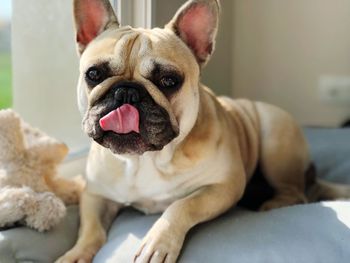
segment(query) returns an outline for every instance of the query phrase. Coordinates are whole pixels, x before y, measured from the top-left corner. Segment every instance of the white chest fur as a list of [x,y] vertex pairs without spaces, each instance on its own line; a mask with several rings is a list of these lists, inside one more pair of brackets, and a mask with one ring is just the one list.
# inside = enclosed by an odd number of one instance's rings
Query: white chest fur
[[174,201],[189,194],[204,185],[214,183],[222,179],[217,170],[218,166],[210,164],[200,164],[186,171],[177,171],[170,165],[165,165],[160,163],[158,153],[147,153],[141,156],[131,156],[127,157],[115,156],[105,149],[100,148],[98,152],[90,156],[87,169],[87,178],[88,190],[93,193],[101,195],[109,199],[125,205],[131,205],[147,213],[161,212]]

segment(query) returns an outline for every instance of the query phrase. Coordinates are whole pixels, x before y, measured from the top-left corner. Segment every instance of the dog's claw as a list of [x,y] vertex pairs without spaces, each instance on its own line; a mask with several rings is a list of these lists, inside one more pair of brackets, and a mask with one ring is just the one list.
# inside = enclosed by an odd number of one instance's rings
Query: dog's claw
[[142,243],[142,244],[136,253],[134,257],[134,261],[133,262],[135,263],[138,257],[140,256],[145,245],[145,243]]

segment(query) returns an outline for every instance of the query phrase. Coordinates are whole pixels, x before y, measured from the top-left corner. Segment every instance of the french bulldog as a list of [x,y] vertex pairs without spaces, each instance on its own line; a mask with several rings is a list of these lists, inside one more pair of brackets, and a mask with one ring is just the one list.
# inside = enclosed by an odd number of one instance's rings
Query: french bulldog
[[80,76],[78,86],[78,105],[83,116],[83,131],[93,139],[86,169],[86,187],[82,195],[80,208],[81,224],[77,244],[56,262],[76,263],[90,262],[106,240],[106,232],[120,209],[131,205],[147,214],[163,212],[146,236],[131,262],[144,263],[176,263],[187,232],[197,224],[213,219],[235,205],[242,197],[258,166],[262,172],[263,176],[274,191],[274,195],[260,206],[260,211],[307,202],[306,189],[307,182],[318,197],[324,188],[317,179],[307,180],[305,175],[310,165],[308,146],[298,125],[288,113],[272,105],[241,99],[234,100],[227,97],[218,97],[200,82],[201,71],[208,61],[214,50],[220,10],[219,0],[188,0],[177,12],[170,22],[163,28],[145,29],[119,25],[118,20],[108,0],[74,0],[74,12],[78,50],[80,55]]

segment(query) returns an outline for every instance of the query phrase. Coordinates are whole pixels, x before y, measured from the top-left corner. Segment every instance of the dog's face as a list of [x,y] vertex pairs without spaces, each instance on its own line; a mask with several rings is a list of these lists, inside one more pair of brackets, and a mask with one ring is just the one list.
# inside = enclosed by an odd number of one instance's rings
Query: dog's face
[[81,55],[80,66],[80,77],[78,87],[78,99],[80,109],[84,116],[83,123],[83,129],[90,137],[103,146],[118,154],[141,154],[147,151],[153,151],[160,150],[176,138],[180,140],[184,138],[192,128],[196,120],[199,106],[199,95],[198,91],[200,72],[201,67],[206,63],[213,50],[215,37],[217,28],[218,4],[216,0],[197,0],[187,2],[164,29],[137,29],[129,27],[120,27],[108,0],[75,0],[75,16],[78,48]]

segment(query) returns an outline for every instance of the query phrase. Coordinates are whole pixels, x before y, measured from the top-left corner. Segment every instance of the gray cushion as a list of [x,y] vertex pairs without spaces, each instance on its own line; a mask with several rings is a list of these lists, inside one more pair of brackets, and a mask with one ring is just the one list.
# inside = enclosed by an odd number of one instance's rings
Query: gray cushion
[[325,129],[309,128],[304,131],[310,147],[312,158],[317,166],[317,174],[321,177],[331,181],[350,184],[350,128],[338,129]]
[[25,227],[19,227],[3,231],[0,232],[0,263],[51,263],[66,251],[73,246],[77,237],[77,231],[79,223],[78,212],[78,207],[72,207],[67,208],[67,215],[59,225],[49,232],[41,233]]
[[[179,263],[206,262],[235,262],[246,263],[265,262],[272,263],[276,262],[335,263],[349,262],[350,254],[350,202],[338,201],[294,206],[261,213],[252,212],[237,208],[233,208],[229,212],[210,222],[197,226],[188,234]],[[16,228],[0,232],[0,263],[9,263],[16,262],[23,263],[35,262],[52,263],[56,257],[72,246],[76,239],[78,220],[77,207],[71,207],[65,220],[52,231],[45,233],[39,233],[26,228]],[[317,166],[320,176],[333,181],[350,183],[350,133],[350,129],[306,129],[305,132],[310,144],[313,159]],[[101,250],[94,259],[95,263],[130,262],[143,237],[159,215],[145,216],[134,210],[129,209],[121,213],[115,221],[109,233],[109,241]]]
[[[250,212],[240,209],[234,209],[215,220],[195,227],[188,236],[179,263],[216,262],[226,262],[253,263],[258,262],[279,263],[283,262],[304,263],[348,263],[350,256],[350,202],[328,202],[321,204],[301,205],[279,209],[268,212]],[[130,262],[143,237],[158,217],[154,216],[144,216],[138,212],[129,210],[122,213],[115,222],[109,234],[109,242],[100,250],[93,263]]]

